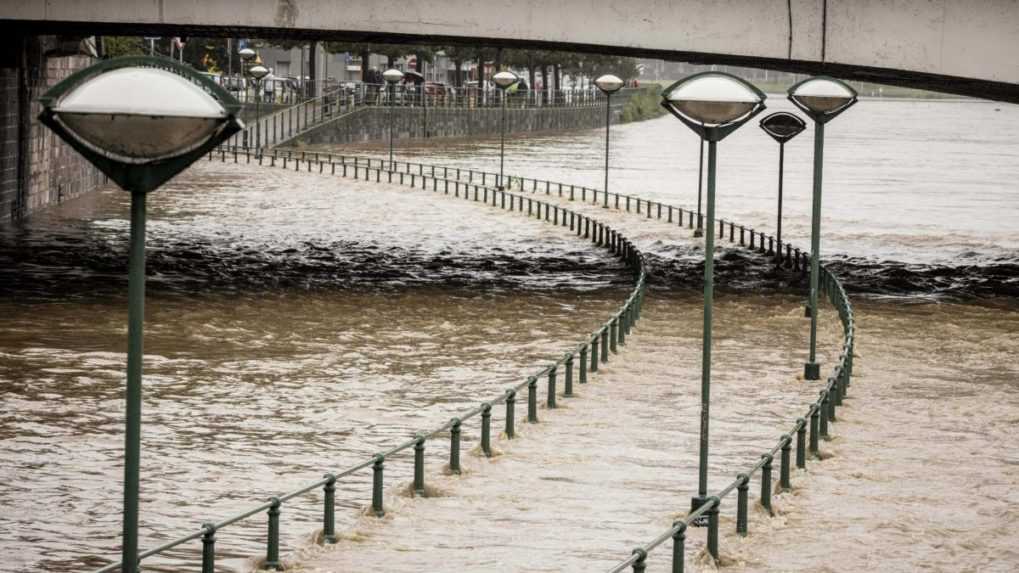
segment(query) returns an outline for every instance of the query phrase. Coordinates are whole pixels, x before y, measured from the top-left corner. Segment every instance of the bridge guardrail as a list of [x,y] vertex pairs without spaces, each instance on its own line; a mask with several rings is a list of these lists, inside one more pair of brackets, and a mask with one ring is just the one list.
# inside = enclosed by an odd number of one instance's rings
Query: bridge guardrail
[[[592,218],[565,208],[508,191],[461,181],[388,170],[379,162],[353,166],[344,163],[338,172],[336,163],[331,163],[330,174],[359,179],[391,182],[427,190],[430,183],[431,191],[488,204],[509,211],[523,212],[526,200],[527,214],[560,227],[569,227],[570,231],[606,249],[624,262],[633,275],[634,285],[625,301],[615,312],[576,347],[498,395],[455,417],[437,428],[415,434],[412,438],[351,467],[335,473],[327,473],[320,479],[288,493],[271,497],[261,504],[216,522],[204,522],[198,529],[140,553],[138,567],[144,559],[199,539],[202,544],[202,572],[211,573],[215,571],[215,546],[217,533],[229,526],[265,511],[267,522],[266,556],[262,568],[280,570],[280,525],[281,509],[287,501],[320,488],[323,493],[323,538],[326,543],[335,543],[335,485],[338,480],[371,467],[373,476],[370,508],[377,517],[384,515],[383,491],[385,461],[413,447],[414,475],[412,489],[416,496],[425,493],[424,463],[427,442],[448,433],[450,441],[449,469],[456,474],[460,471],[461,436],[464,422],[480,416],[480,448],[484,456],[491,457],[491,413],[494,406],[501,404],[505,407],[505,432],[507,439],[515,438],[517,394],[526,388],[528,423],[538,423],[538,380],[547,379],[545,399],[548,408],[555,408],[561,379],[563,397],[573,396],[574,370],[578,385],[587,383],[589,373],[594,373],[616,353],[639,319],[646,286],[645,256],[619,232]],[[275,167],[301,169],[302,160],[235,150],[229,153],[236,163],[242,155],[248,163],[255,161]],[[317,163],[319,173],[325,173],[326,162],[303,160],[308,172]],[[121,569],[119,561],[94,572],[105,573]],[[221,148],[218,154],[223,162],[227,160],[228,151]],[[211,152],[208,159],[213,160],[218,153]]]
[[[829,424],[836,421],[836,409],[841,405],[851,383],[855,337],[855,323],[852,305],[841,282],[826,266],[820,265],[819,288],[836,310],[843,329],[843,341],[839,357],[817,399],[809,405],[804,417],[798,418],[789,433],[782,435],[774,447],[761,455],[760,460],[711,497],[708,502],[674,523],[672,527],[649,542],[633,550],[630,557],[611,568],[610,573],[619,573],[631,566],[634,573],[644,573],[648,554],[670,538],[674,543],[672,573],[682,573],[684,568],[685,532],[689,525],[703,516],[708,519],[708,551],[713,557],[718,557],[718,516],[721,500],[737,490],[736,528],[739,535],[748,535],[748,494],[750,478],[760,472],[761,504],[771,515],[772,478],[774,455],[780,454],[779,488],[784,491],[791,489],[791,455],[793,434],[796,438],[795,464],[798,469],[806,469],[808,449],[811,456],[820,457],[820,439],[829,437]],[[610,193],[587,187],[522,177],[506,177],[506,187],[524,192],[554,194],[572,200],[590,201],[594,204],[608,204],[609,197],[617,210],[624,208],[629,212],[633,203],[635,214],[672,222],[675,211],[679,226],[683,225],[685,213],[690,228],[694,228],[695,213],[688,209],[618,193]],[[724,240],[727,230],[731,244],[736,242],[736,230],[739,229],[739,245],[760,253],[773,256],[777,262],[805,274],[809,267],[809,256],[788,244],[783,245],[770,235],[719,218],[718,227],[719,238]],[[452,173],[458,179],[466,176],[468,183],[479,177],[483,185],[490,179],[498,184],[498,173],[406,162],[405,169],[409,172],[415,168],[419,174]],[[327,154],[331,162],[338,158],[342,161],[365,162],[365,158]],[[299,152],[281,151],[289,157]]]

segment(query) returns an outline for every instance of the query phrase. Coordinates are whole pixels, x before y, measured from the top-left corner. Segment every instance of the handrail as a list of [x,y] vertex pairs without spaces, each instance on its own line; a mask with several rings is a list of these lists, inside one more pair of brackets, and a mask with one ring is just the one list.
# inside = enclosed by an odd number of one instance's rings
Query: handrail
[[[564,356],[493,398],[485,401],[429,432],[416,432],[413,438],[352,467],[335,474],[329,473],[319,480],[215,523],[204,523],[199,529],[143,552],[139,556],[139,568],[142,560],[199,538],[202,540],[202,572],[214,572],[216,532],[266,510],[268,522],[265,568],[279,568],[279,519],[281,506],[291,499],[321,487],[324,495],[323,538],[328,543],[335,542],[335,484],[337,480],[370,467],[373,471],[371,510],[380,518],[385,512],[383,501],[384,465],[386,459],[414,446],[414,493],[424,495],[424,454],[427,441],[450,430],[450,470],[459,473],[461,423],[481,415],[481,449],[484,456],[491,457],[491,410],[494,405],[505,404],[507,440],[514,438],[516,393],[527,388],[527,422],[537,423],[537,378],[548,375],[546,397],[548,408],[556,408],[557,375],[560,365],[566,364],[562,379],[564,397],[572,396],[573,364],[577,358],[577,383],[586,384],[588,374],[597,372],[599,364],[608,363],[610,344],[613,355],[639,319],[646,286],[646,262],[643,254],[624,236],[595,219],[548,202],[537,200],[502,189],[445,178],[410,175],[398,170],[401,163],[387,163],[388,169],[380,162],[374,166],[369,162],[368,166],[357,165],[351,172],[345,162],[337,173],[337,163],[330,163],[330,174],[346,177],[350,174],[356,179],[382,181],[385,173],[387,182],[405,184],[427,190],[430,182],[432,190],[449,195],[452,187],[453,196],[521,213],[527,200],[528,215],[545,221],[570,230],[620,258],[634,275],[634,285],[624,303],[588,338]],[[242,154],[248,164],[254,161],[274,167],[289,168],[290,159],[275,154],[270,157],[251,150],[234,150],[231,155],[236,163]],[[305,160],[306,171],[312,171],[312,164],[317,164],[319,173],[324,173],[326,162]],[[122,563],[112,563],[94,572],[101,573],[116,571],[122,567]],[[293,159],[294,170],[301,171],[301,159]],[[221,147],[219,154],[222,161],[227,159],[227,150]],[[208,159],[213,160],[217,152],[211,152]]]
[[[643,572],[648,554],[667,539],[673,538],[678,547],[674,551],[673,572],[683,571],[682,554],[686,527],[708,513],[709,552],[717,557],[717,516],[721,501],[735,489],[739,491],[737,529],[740,535],[747,534],[747,490],[750,478],[761,472],[762,503],[770,513],[771,474],[774,455],[781,451],[780,484],[784,490],[790,487],[790,459],[793,435],[796,435],[796,463],[798,468],[806,468],[806,448],[815,456],[819,456],[819,438],[828,436],[828,424],[836,420],[836,408],[841,405],[851,382],[855,334],[855,324],[852,306],[841,282],[826,266],[820,265],[819,287],[837,311],[843,328],[843,341],[839,358],[817,399],[809,405],[805,416],[796,420],[790,433],[782,435],[776,445],[760,457],[759,461],[695,510],[673,524],[671,528],[648,543],[634,549],[630,557],[616,565],[610,572],[618,573],[632,566],[635,573]],[[611,197],[616,210],[624,203],[626,212],[672,221],[674,211],[681,227],[687,213],[689,227],[694,228],[694,214],[692,210],[634,196],[546,180],[509,176],[505,182],[506,187],[526,192],[529,185],[531,194],[544,190],[547,196],[555,190],[558,196],[587,201],[589,193],[593,204],[608,204]],[[773,236],[723,219],[718,219],[718,237],[724,239],[727,229],[730,243],[736,243],[736,230],[739,230],[739,245],[760,253],[773,256],[778,263],[805,274],[809,266],[809,257],[805,252],[776,240]],[[427,169],[433,177],[441,168],[444,177],[452,171],[458,181],[466,174],[469,183],[479,176],[484,186],[489,179],[500,184],[499,174],[478,170],[404,162],[408,174],[414,165],[423,177]],[[356,166],[360,162],[372,163],[372,158],[315,152],[315,161],[324,155],[331,163],[339,159],[345,166],[351,158]],[[280,150],[273,153],[294,157],[295,151]],[[631,211],[631,203],[635,203],[636,211]],[[301,160],[306,158],[306,152],[301,152]],[[807,436],[809,423],[809,447]]]

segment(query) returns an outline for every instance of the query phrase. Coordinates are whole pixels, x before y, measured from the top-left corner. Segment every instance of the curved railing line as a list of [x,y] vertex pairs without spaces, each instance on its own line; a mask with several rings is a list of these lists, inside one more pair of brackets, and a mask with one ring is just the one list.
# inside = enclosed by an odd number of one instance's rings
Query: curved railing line
[[[760,252],[773,255],[778,261],[794,270],[806,272],[810,258],[807,253],[787,242],[780,241],[764,232],[720,218],[717,222],[719,227],[719,237],[724,239],[724,233],[728,228],[730,241],[735,243],[737,231],[740,245],[756,249]],[[692,209],[623,193],[609,192],[608,196],[615,208],[632,212],[631,207],[639,214],[644,214],[648,218],[664,219],[682,226],[686,223],[693,230],[698,219],[703,223],[703,218]],[[596,204],[604,204],[605,192],[596,188],[541,179],[507,175],[505,188],[509,191],[540,193]],[[397,160],[395,167],[408,175],[428,176],[443,178],[465,179],[470,183],[499,186],[500,174],[476,169]],[[384,168],[388,160],[365,155],[316,152],[277,148],[266,152],[266,157],[281,159],[334,163],[357,167]],[[221,153],[235,153],[242,157],[247,151],[241,147],[225,148]]]
[[[696,510],[674,523],[673,527],[646,544],[634,549],[630,557],[612,568],[610,573],[619,573],[629,567],[636,573],[645,571],[647,555],[670,537],[674,540],[673,573],[682,571],[686,527],[705,516],[708,521],[708,551],[717,558],[717,541],[718,513],[721,500],[734,490],[738,490],[737,513],[737,533],[745,536],[748,530],[747,499],[750,478],[761,471],[761,503],[771,512],[771,474],[775,454],[780,452],[780,485],[783,491],[790,488],[790,462],[792,435],[796,434],[796,466],[802,469],[806,467],[806,451],[808,447],[812,455],[819,456],[819,437],[828,437],[828,423],[836,421],[836,407],[840,406],[851,382],[853,354],[855,342],[855,324],[852,306],[842,284],[826,266],[820,264],[819,287],[838,312],[843,328],[843,343],[839,358],[817,400],[810,404],[805,416],[797,419],[790,433],[782,435],[775,447],[762,455],[757,463],[718,492]],[[718,225],[719,237],[724,239],[727,226],[730,242],[735,243],[735,231],[739,228],[739,244],[762,253],[774,255],[777,261],[791,266],[796,270],[806,272],[810,258],[787,243],[783,253],[782,243],[770,235],[719,218]],[[591,193],[593,204],[599,204],[598,193],[602,194],[602,205],[606,197],[604,191],[585,187],[529,178],[508,177],[506,186],[524,191],[530,182],[532,194],[538,192],[542,182],[546,194],[551,195],[554,188],[558,196],[575,200],[578,189],[581,200],[586,202],[587,193]],[[618,210],[622,199],[628,212],[632,201],[636,203],[636,214],[641,215],[642,202],[647,219],[655,216],[661,221],[665,207],[669,223],[673,221],[672,210],[677,210],[680,227],[683,221],[683,208],[624,194],[607,193]],[[433,174],[439,168],[445,173],[454,169],[458,179],[465,170],[470,181],[478,174],[484,183],[489,177],[498,182],[498,174],[481,171],[417,163],[417,168],[422,174],[427,166]],[[694,227],[694,213],[688,210],[690,228]],[[332,159],[339,156],[346,164],[346,156],[326,154]],[[809,419],[809,447],[806,441]],[[749,231],[749,246],[744,240]],[[354,162],[364,160],[355,156]],[[296,152],[282,151],[288,155]]]
[[[140,553],[138,567],[144,559],[200,538],[202,542],[202,572],[214,572],[216,532],[266,510],[268,519],[268,537],[264,567],[275,570],[281,567],[279,553],[279,526],[280,508],[286,501],[321,487],[324,493],[323,536],[326,543],[335,542],[335,484],[337,480],[370,467],[373,468],[372,509],[377,516],[384,515],[383,496],[385,459],[414,447],[414,473],[413,492],[424,494],[424,453],[427,442],[449,430],[451,440],[449,466],[454,473],[460,473],[460,440],[462,422],[481,415],[481,450],[484,456],[491,457],[491,409],[498,404],[505,404],[505,431],[508,440],[515,436],[515,407],[517,393],[527,388],[527,422],[537,423],[538,378],[547,376],[546,404],[555,409],[558,390],[558,371],[563,370],[563,397],[572,397],[574,365],[578,371],[577,383],[587,383],[588,373],[597,373],[599,364],[608,363],[610,351],[615,354],[639,318],[646,285],[645,256],[623,235],[592,218],[565,208],[508,191],[454,180],[412,175],[360,166],[352,170],[353,178],[382,181],[384,174],[387,181],[427,189],[430,182],[433,192],[443,191],[468,200],[482,201],[506,210],[523,212],[526,200],[528,215],[565,227],[622,259],[634,276],[634,285],[624,303],[575,348],[517,384],[429,432],[419,432],[408,440],[359,464],[336,473],[328,473],[321,479],[288,493],[270,498],[260,505],[217,522],[207,522],[195,531]],[[270,158],[270,165],[289,168],[287,157],[281,161],[251,152],[233,151],[232,156],[236,162],[242,154],[248,163],[254,160],[262,164]],[[117,571],[123,564],[113,562],[94,573]],[[347,176],[352,173],[346,167],[337,172],[335,163],[329,173]],[[291,161],[297,171],[301,171],[301,159]],[[220,150],[220,159],[226,161],[227,151]],[[318,162],[319,172],[324,172],[325,163]],[[306,161],[307,171],[311,171],[312,162]],[[214,160],[215,152],[208,157]]]

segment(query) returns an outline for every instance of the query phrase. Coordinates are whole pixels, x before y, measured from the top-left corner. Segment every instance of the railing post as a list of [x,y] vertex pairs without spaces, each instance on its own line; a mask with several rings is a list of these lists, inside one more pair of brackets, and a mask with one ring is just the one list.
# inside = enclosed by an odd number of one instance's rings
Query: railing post
[[798,469],[806,469],[806,421],[802,418],[798,418],[797,423],[796,465]]
[[631,553],[638,556],[636,561],[632,565],[632,573],[646,573],[646,564],[647,552],[642,548],[636,548]]
[[718,541],[718,534],[720,502],[719,498],[712,497],[707,500],[713,506],[707,511],[708,519],[707,548],[709,553],[717,563],[719,558]]
[[596,332],[592,338],[591,343],[590,341],[591,353],[590,370],[592,373],[598,371],[599,356],[599,336]]
[[373,470],[372,507],[375,516],[380,518],[385,515],[383,504],[383,481],[384,463],[385,457],[381,454],[374,455]]
[[573,397],[573,360],[574,362],[573,353],[566,355],[564,362],[565,364],[564,389],[564,397]]
[[830,412],[832,408],[829,391],[825,390],[820,392],[820,397],[821,403],[819,419],[819,437],[826,438],[829,436],[829,424]]
[[608,333],[609,329],[607,326],[603,326],[601,330],[601,360],[604,364],[608,362],[608,352],[609,348],[608,339]]
[[516,391],[515,389],[510,389],[506,391],[505,405],[506,403],[505,432],[508,439],[513,439],[515,436],[515,413]]
[[617,345],[618,339],[618,317],[613,317],[610,322],[609,331],[610,329],[610,349],[613,354],[618,353],[618,349]]
[[414,495],[425,497],[424,470],[425,438],[423,434],[417,434],[414,448],[414,481],[413,485]]
[[738,482],[737,489],[737,508],[736,531],[739,536],[744,537],[748,535],[748,501],[749,477],[745,474],[740,474],[736,477]]
[[816,405],[811,408],[810,418],[809,441],[809,449],[811,454],[815,457],[819,457],[819,421],[820,417],[819,413],[819,409]]
[[337,538],[335,534],[335,491],[336,475],[329,473],[324,476],[327,480],[323,487],[324,492],[323,521],[323,542],[327,544],[333,544],[337,542]]
[[684,523],[673,524],[676,531],[672,534],[673,544],[672,567],[672,573],[683,573],[685,564],[685,533],[688,526]]
[[537,394],[536,396],[537,378],[532,376],[528,378],[528,423],[538,423],[537,410]]
[[780,469],[780,486],[783,492],[791,490],[790,467],[790,454],[792,437],[787,434],[782,436]]
[[450,472],[458,475],[461,473],[460,460],[461,423],[460,418],[453,418],[451,428],[450,464]]
[[760,501],[762,506],[767,510],[769,515],[773,515],[771,500],[772,484],[773,456],[770,454],[761,455],[765,462],[762,467],[761,480],[761,488]]
[[481,446],[483,452],[486,457],[491,457],[491,452],[490,437],[491,433],[490,429],[491,423],[491,406],[488,402],[482,405],[482,410],[481,415],[482,419]]
[[586,344],[580,348],[579,373],[578,380],[580,384],[587,384],[587,346]]
[[630,307],[628,303],[619,314],[618,343],[621,346],[625,345],[626,334],[629,328],[629,321]]
[[202,573],[215,573],[215,537],[216,529],[214,524],[210,522],[202,525],[204,530],[202,537]]
[[552,409],[556,409],[556,382],[557,370],[554,365],[548,372],[547,408]]
[[267,512],[268,520],[268,533],[266,559],[263,569],[283,570],[279,558],[279,525],[280,507],[281,503],[278,497],[270,498],[271,504]]

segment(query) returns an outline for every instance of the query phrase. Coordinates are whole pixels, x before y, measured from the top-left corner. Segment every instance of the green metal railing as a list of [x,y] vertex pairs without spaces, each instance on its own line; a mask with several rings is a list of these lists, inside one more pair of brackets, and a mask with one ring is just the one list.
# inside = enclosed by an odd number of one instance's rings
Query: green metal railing
[[[759,461],[710,498],[708,502],[674,523],[672,527],[648,543],[634,549],[630,557],[611,569],[611,573],[619,573],[629,567],[636,573],[644,572],[649,554],[668,539],[673,539],[672,572],[682,572],[684,567],[685,533],[690,524],[706,519],[708,530],[708,551],[714,558],[718,557],[718,514],[722,500],[736,490],[736,528],[739,535],[748,534],[748,495],[751,478],[760,473],[760,504],[771,514],[774,456],[779,453],[779,486],[784,492],[791,488],[791,457],[795,435],[795,463],[797,468],[805,469],[808,457],[820,457],[820,439],[829,437],[831,423],[836,421],[836,410],[842,403],[851,381],[855,335],[855,324],[852,306],[841,283],[829,269],[820,264],[820,289],[838,313],[843,331],[843,341],[839,357],[817,399],[809,405],[804,416],[796,420],[789,433],[783,434],[772,449],[761,454]],[[809,268],[809,255],[762,232],[720,218],[717,229],[718,237],[762,254],[768,254],[781,265],[805,274]],[[695,227],[696,213],[689,209],[618,193],[607,193],[614,207],[644,218],[662,220],[691,228]],[[577,185],[523,177],[506,177],[506,188],[536,194],[554,195],[560,198],[600,205],[606,203],[604,191]],[[400,163],[404,172],[410,175],[452,177],[472,183],[479,180],[482,185],[499,183],[498,173],[418,163]],[[364,157],[281,150],[276,153],[286,158],[370,165],[373,159]],[[380,165],[386,161],[375,159]]]
[[[303,101],[249,122],[248,126],[228,141],[230,147],[256,147],[256,130],[262,130],[258,138],[263,148],[279,145],[327,122],[365,109],[381,107],[416,108],[425,112],[429,109],[465,109],[498,108],[501,103],[501,92],[469,88],[436,94],[399,86],[391,93],[383,85],[359,84],[355,90],[336,88],[321,96]],[[597,90],[565,90],[550,92],[522,91],[506,95],[507,107],[511,109],[536,109],[553,108],[580,109],[604,106],[604,95]],[[613,107],[621,106],[641,88],[625,88],[616,94]]]
[[[450,179],[485,186],[503,187],[508,191],[550,196],[601,205],[605,202],[604,191],[590,187],[541,179],[506,175],[503,186],[498,173],[466,168],[405,161],[396,161],[392,170],[410,176]],[[809,268],[809,254],[787,242],[777,240],[770,234],[723,219],[718,219],[718,237],[773,257],[785,267],[806,273]],[[697,226],[697,214],[695,210],[626,194],[608,192],[609,205],[627,212],[693,229]],[[383,169],[388,166],[388,160],[361,155],[341,154],[283,149],[275,149],[265,154],[266,159],[309,162],[327,165],[334,164],[340,167]],[[249,152],[242,147],[223,147],[218,151],[228,160],[232,157],[237,161]]]
[[[282,509],[288,501],[321,488],[323,504],[323,541],[330,544],[337,540],[335,525],[335,489],[338,480],[370,468],[373,476],[370,508],[374,515],[381,517],[385,512],[383,497],[385,463],[398,454],[413,449],[413,493],[425,495],[425,455],[428,442],[448,435],[450,448],[448,466],[453,473],[460,473],[461,438],[464,423],[480,417],[480,450],[486,458],[492,455],[491,438],[492,408],[501,405],[505,407],[505,436],[513,440],[516,432],[515,408],[518,394],[527,391],[527,423],[538,423],[538,380],[547,379],[545,394],[547,408],[557,408],[556,396],[572,397],[575,371],[577,383],[582,384],[623,345],[639,318],[646,288],[645,260],[643,254],[619,232],[592,218],[551,203],[493,187],[458,180],[408,173],[403,164],[378,161],[338,163],[274,155],[261,155],[251,151],[221,149],[210,154],[209,159],[253,162],[279,168],[322,173],[330,174],[369,181],[398,183],[464,200],[485,203],[504,210],[525,213],[529,216],[562,227],[606,250],[624,262],[632,274],[634,286],[621,307],[577,346],[516,384],[434,429],[417,433],[413,437],[354,466],[335,473],[327,473],[320,479],[217,522],[207,522],[191,532],[140,553],[138,567],[144,559],[197,540],[202,540],[202,573],[214,572],[217,534],[229,526],[264,512],[268,525],[264,569],[281,569],[280,548],[280,522]],[[95,572],[102,573],[121,569],[122,563],[112,563]]]

